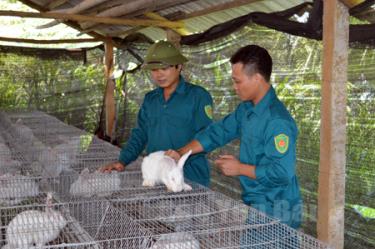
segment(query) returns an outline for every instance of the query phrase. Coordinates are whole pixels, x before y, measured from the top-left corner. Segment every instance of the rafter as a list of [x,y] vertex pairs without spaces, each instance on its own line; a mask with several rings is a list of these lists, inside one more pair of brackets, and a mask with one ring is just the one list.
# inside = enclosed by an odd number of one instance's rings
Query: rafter
[[[156,13],[152,12],[148,12],[144,14],[144,16],[154,20],[166,21],[170,21],[168,19]],[[190,33],[184,28],[175,28],[171,30],[173,30],[179,34],[180,35],[189,35]]]
[[[56,11],[56,13],[60,13],[75,14],[81,13],[83,11],[93,7],[103,2],[108,1],[106,0],[85,0],[80,3],[74,6],[73,8],[60,10]],[[56,25],[60,23],[61,22],[56,20],[40,26],[37,28],[48,28]],[[55,13],[53,12],[52,12],[50,13]]]
[[0,37],[0,41],[15,42],[23,43],[42,44],[55,44],[72,43],[76,43],[95,42],[99,42],[102,40],[92,38],[74,39],[58,39],[60,40],[53,39],[49,40],[31,39],[16,38],[6,37]]
[[127,19],[113,18],[93,16],[88,16],[72,14],[56,13],[36,13],[32,12],[10,11],[0,11],[0,16],[16,16],[20,17],[41,18],[50,18],[67,20],[78,21],[86,21],[100,23],[112,24],[117,25],[140,26],[156,26],[168,28],[180,28],[184,27],[184,23],[176,21],[175,22],[169,21],[165,21],[142,19]]
[[[47,10],[45,7],[37,5],[33,2],[29,0],[18,0],[28,6],[33,8],[41,12],[46,12]],[[98,39],[105,41],[106,39],[107,38],[98,33],[93,31],[89,31],[91,32],[85,32],[86,34]],[[76,23],[71,21],[68,21],[63,23],[77,30],[82,32],[82,28]]]
[[[167,6],[185,3],[192,1],[184,0],[138,0],[134,1],[110,8],[98,14],[97,16],[102,17],[126,17],[129,15],[140,15],[146,12],[151,12],[161,8],[161,6]],[[89,29],[91,28],[96,24],[90,23],[84,23],[80,26],[84,29]]]
[[[220,11],[227,9],[238,7],[256,2],[262,0],[233,0],[235,1],[228,2],[224,4],[219,4],[211,7],[207,9],[201,11],[197,11],[190,14],[185,14],[175,15],[175,17],[172,17],[168,20],[176,20],[183,21],[183,20],[191,18],[205,15]],[[120,35],[128,35],[136,32],[140,30],[142,28],[140,27],[136,27],[125,31]]]

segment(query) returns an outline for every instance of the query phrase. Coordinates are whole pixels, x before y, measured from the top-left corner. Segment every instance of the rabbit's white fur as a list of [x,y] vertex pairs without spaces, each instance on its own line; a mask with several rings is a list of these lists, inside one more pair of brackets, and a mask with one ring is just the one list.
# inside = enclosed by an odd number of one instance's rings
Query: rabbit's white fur
[[186,232],[175,232],[177,233],[166,234],[162,234],[158,240],[152,245],[151,249],[171,249],[175,248],[184,249],[200,249],[199,241],[191,234]]
[[17,204],[25,199],[39,195],[39,186],[32,178],[18,174],[12,174],[6,173],[8,174],[0,175],[0,204],[13,205]]
[[57,238],[60,233],[60,230],[65,227],[67,223],[63,216],[59,212],[51,210],[48,210],[44,212],[36,210],[27,210],[17,215],[9,224],[6,230],[7,234],[7,238],[8,248],[27,248],[35,244],[38,248],[53,240]]
[[104,173],[97,171],[90,173],[88,168],[85,168],[80,174],[77,180],[71,185],[70,190],[70,194],[74,196],[90,197],[96,195],[101,197],[106,196],[112,194],[112,192],[120,190],[120,186],[121,182],[120,176],[118,172]]
[[164,151],[159,151],[150,154],[144,158],[142,164],[141,169],[142,167],[143,186],[148,186],[152,187],[159,183],[165,184],[168,190],[175,192],[179,192],[183,190],[188,191],[192,189],[192,187],[184,182],[183,171],[183,166],[185,162],[190,155],[192,151],[185,153],[180,159],[177,164],[173,158],[166,156]]
[[[61,230],[66,226],[67,222],[60,212],[53,210],[51,207],[47,206],[45,211],[34,210],[30,210],[24,211],[20,213],[15,217],[11,221],[7,226],[6,233],[7,245],[5,245],[5,248],[32,248],[35,243],[35,247],[41,247],[47,243],[57,238]],[[47,203],[49,202],[51,197],[47,197]]]

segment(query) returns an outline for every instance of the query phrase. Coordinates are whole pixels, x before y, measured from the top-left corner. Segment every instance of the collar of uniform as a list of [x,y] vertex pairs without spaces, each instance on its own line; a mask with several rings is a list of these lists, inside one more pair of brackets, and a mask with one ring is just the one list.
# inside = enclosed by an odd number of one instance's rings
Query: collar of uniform
[[[180,75],[179,78],[179,82],[175,91],[176,92],[180,94],[184,93],[186,89],[186,82],[183,76]],[[159,94],[163,94],[163,88],[159,87],[157,89]]]
[[180,94],[181,94],[185,92],[186,88],[186,82],[183,76],[180,75],[179,80],[178,87],[177,85],[176,92]]
[[259,116],[260,115],[266,110],[271,103],[275,97],[276,96],[274,88],[271,85],[270,87],[266,94],[256,106],[252,105],[253,107],[252,112]]

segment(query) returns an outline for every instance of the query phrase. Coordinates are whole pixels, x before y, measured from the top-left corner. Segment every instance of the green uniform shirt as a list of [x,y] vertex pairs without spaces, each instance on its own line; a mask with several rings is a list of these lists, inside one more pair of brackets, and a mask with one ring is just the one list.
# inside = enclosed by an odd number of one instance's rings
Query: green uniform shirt
[[[179,149],[193,139],[195,134],[208,126],[212,121],[212,99],[210,94],[202,87],[186,82],[182,76],[175,91],[166,102],[165,101],[162,88],[158,88],[150,92],[145,95],[144,101],[138,114],[137,126],[133,129],[130,137],[126,145],[121,151],[119,161],[127,165],[138,157],[145,147],[147,154],[160,150],[175,149]],[[190,180],[208,186],[210,173],[209,166],[205,153],[201,153],[189,157],[184,167],[184,176]]]
[[296,163],[296,142],[298,131],[294,120],[280,100],[277,97],[272,86],[262,100],[255,106],[250,102],[242,102],[233,113],[230,114],[220,121],[212,124],[204,131],[196,135],[196,138],[201,144],[206,152],[208,152],[231,141],[236,138],[240,138],[240,151],[239,160],[243,163],[255,166],[256,180],[245,176],[239,176],[243,192],[242,197],[244,202],[274,217],[281,219],[281,221],[293,227],[299,227],[301,220],[301,199],[299,187],[295,169]]

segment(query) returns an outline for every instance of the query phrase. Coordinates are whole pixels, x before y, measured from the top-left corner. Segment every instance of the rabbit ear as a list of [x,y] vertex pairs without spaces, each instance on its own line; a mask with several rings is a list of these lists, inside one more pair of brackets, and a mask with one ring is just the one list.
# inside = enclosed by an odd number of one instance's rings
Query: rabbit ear
[[179,160],[177,165],[178,165],[179,168],[183,168],[183,167],[185,163],[185,162],[191,154],[192,152],[192,150],[190,150],[182,156]]

